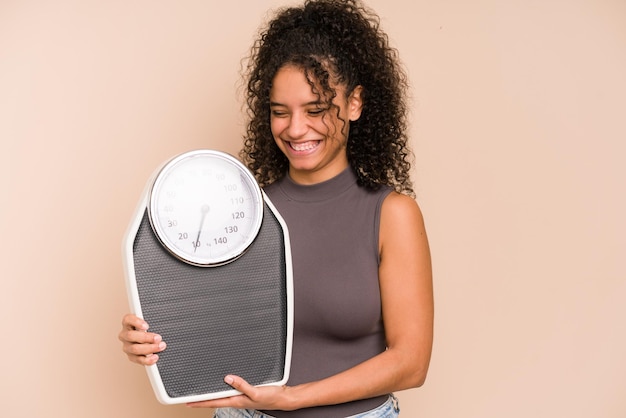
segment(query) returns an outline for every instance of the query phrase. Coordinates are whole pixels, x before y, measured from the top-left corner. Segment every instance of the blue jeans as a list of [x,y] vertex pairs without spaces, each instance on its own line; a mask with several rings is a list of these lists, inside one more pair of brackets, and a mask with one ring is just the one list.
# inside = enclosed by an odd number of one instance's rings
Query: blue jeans
[[[400,410],[397,399],[394,395],[390,395],[389,399],[382,405],[372,410],[348,417],[346,418],[398,418]],[[215,412],[214,418],[274,418],[268,415],[255,410],[247,409],[224,408],[218,408]]]

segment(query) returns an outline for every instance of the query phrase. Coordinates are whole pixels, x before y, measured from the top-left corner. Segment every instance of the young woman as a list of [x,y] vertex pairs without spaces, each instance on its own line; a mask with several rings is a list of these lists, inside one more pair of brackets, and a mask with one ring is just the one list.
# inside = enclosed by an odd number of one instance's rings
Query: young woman
[[[190,406],[217,408],[215,417],[397,417],[399,409],[392,392],[422,385],[427,374],[433,338],[433,296],[429,248],[421,212],[413,197],[406,132],[406,78],[398,63],[397,54],[379,28],[378,18],[357,0],[309,0],[301,6],[283,9],[271,20],[254,45],[247,73],[247,101],[250,117],[242,157],[289,226],[294,274],[294,337],[290,378],[286,387],[253,387],[239,376],[227,375],[224,381],[243,394],[229,398],[200,402]],[[148,323],[133,315],[125,315],[120,338],[130,360],[143,365],[154,364],[166,346],[159,335],[147,332]]]

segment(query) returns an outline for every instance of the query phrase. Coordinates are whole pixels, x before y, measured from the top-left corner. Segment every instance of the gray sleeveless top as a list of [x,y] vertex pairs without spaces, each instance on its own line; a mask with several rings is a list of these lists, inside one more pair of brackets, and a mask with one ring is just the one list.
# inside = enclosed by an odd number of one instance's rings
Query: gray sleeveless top
[[[320,184],[305,186],[294,183],[288,176],[265,188],[266,193],[287,223],[291,242],[294,279],[294,338],[289,386],[317,380],[336,374],[360,363],[386,350],[382,317],[378,276],[379,256],[378,246],[380,211],[383,200],[392,191],[388,186],[376,191],[369,191],[357,185],[355,173],[349,168],[336,177]],[[311,408],[294,411],[266,411],[277,418],[321,418],[345,417],[373,409],[386,401],[386,396],[337,405]]]

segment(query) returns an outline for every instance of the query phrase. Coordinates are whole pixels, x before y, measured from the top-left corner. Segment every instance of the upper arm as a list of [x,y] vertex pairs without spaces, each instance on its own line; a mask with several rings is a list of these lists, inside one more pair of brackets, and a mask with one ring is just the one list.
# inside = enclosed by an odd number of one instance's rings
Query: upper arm
[[381,211],[380,232],[380,261],[379,274],[385,331],[388,348],[398,350],[402,361],[406,361],[406,367],[412,368],[425,376],[429,364],[432,345],[434,309],[431,260],[427,236],[421,211],[416,201],[408,196],[393,192],[384,200]]

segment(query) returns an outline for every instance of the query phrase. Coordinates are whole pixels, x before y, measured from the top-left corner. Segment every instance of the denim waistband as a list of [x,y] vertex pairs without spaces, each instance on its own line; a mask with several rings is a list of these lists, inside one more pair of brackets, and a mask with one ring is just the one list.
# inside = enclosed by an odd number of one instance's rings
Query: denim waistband
[[[397,398],[392,393],[387,400],[380,406],[368,411],[345,418],[395,418],[399,416],[400,409]],[[220,408],[215,411],[214,418],[273,418],[273,417],[262,412],[251,409]]]

